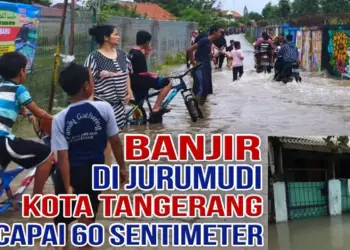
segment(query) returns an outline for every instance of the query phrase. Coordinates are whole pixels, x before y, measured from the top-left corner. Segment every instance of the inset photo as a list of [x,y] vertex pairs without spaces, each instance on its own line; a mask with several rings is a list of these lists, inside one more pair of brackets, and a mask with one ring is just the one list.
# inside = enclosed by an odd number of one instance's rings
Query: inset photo
[[349,249],[350,243],[350,191],[350,136],[268,136],[269,147],[268,156],[269,193],[268,197],[269,229],[269,250],[308,250],[312,249],[323,250],[330,250],[335,249],[342,250]]

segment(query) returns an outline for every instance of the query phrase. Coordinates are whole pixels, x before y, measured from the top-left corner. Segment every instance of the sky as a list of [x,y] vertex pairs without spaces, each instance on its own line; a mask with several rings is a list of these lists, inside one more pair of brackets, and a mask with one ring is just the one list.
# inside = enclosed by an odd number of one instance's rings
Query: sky
[[278,0],[220,0],[221,2],[222,7],[221,8],[225,10],[232,10],[236,11],[242,15],[243,14],[244,6],[247,6],[249,12],[253,11],[256,12],[261,13],[262,10],[267,3],[270,2],[274,4],[278,4]]

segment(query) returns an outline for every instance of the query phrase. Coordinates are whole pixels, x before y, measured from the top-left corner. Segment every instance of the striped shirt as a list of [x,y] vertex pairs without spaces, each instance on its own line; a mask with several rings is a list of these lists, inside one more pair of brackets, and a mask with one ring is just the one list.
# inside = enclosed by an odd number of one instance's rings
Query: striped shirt
[[[130,62],[127,58],[127,70],[123,71],[120,66],[117,59],[113,60],[104,56],[99,52],[93,53],[88,56],[85,62],[85,66],[90,68],[95,81],[94,91],[95,99],[98,100],[105,101],[111,104],[113,108],[115,116],[119,129],[125,128],[126,123],[126,117],[125,110],[123,102],[127,94],[127,81],[129,73],[130,66]],[[102,70],[111,71],[107,69],[111,60],[115,68],[113,71],[120,73],[112,77],[101,78],[100,74]]]
[[32,100],[31,95],[23,85],[18,85],[14,83],[9,81],[4,82],[0,83],[0,136],[5,136],[13,140],[14,136],[12,133],[12,128],[16,121],[17,117],[21,110],[21,106],[29,104]]

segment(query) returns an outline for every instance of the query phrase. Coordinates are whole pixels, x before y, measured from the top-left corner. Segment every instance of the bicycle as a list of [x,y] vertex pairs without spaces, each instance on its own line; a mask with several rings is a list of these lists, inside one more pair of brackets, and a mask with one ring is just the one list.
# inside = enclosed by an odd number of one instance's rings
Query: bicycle
[[[11,182],[21,173],[25,170],[23,167],[19,166],[14,169],[6,171],[7,170],[0,167],[0,200],[6,192],[7,197],[8,198],[0,202],[0,215],[5,212],[11,208],[14,208],[15,211],[19,210],[21,201],[19,199],[33,181],[36,172],[36,168],[30,169],[29,172],[21,183],[19,187],[14,194],[10,186]],[[27,117],[32,117],[32,123],[34,130],[36,134],[46,145],[50,146],[50,137],[49,133],[45,132],[40,125],[40,121],[38,121],[30,112]],[[54,176],[55,166],[55,162],[53,162],[51,176],[54,183],[55,181]]]
[[[172,101],[180,91],[184,101],[187,109],[193,122],[197,122],[198,120],[204,118],[203,114],[199,107],[197,100],[195,98],[191,88],[187,88],[187,86],[183,78],[190,73],[202,65],[203,64],[198,64],[193,67],[182,74],[177,76],[168,77],[169,80],[180,80],[180,83],[176,85],[173,85],[172,90],[170,93],[161,105],[161,108],[166,108]],[[153,93],[148,95],[139,102],[138,103],[134,100],[130,100],[128,104],[131,108],[126,115],[127,119],[127,123],[131,125],[139,125],[149,123],[162,123],[162,116],[158,117],[153,117],[151,113],[148,119],[147,114],[143,107],[143,103],[146,102],[150,111],[153,109],[150,103],[149,99],[157,96],[161,91],[157,91]]]

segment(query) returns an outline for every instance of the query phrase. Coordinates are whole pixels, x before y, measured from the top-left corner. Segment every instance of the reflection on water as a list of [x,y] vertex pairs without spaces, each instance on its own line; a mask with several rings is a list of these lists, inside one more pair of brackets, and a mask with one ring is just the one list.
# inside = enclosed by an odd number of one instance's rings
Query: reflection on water
[[[177,96],[171,105],[172,111],[164,116],[163,124],[140,126],[128,128],[125,132],[146,134],[153,138],[159,133],[169,133],[176,136],[180,133],[204,133],[208,135],[218,133],[255,133],[262,136],[272,135],[309,135],[332,134],[348,134],[350,118],[350,94],[349,83],[344,81],[338,81],[322,78],[322,74],[310,74],[302,73],[303,82],[301,84],[293,83],[284,84],[272,82],[273,75],[258,74],[254,72],[253,49],[241,35],[227,38],[229,39],[240,40],[245,54],[244,67],[245,72],[241,80],[232,83],[232,72],[224,68],[220,71],[213,71],[214,93],[202,109],[206,120],[193,123],[188,114],[181,95]],[[312,230],[309,230],[310,223],[294,222],[288,225],[280,225],[278,231],[285,232],[289,228],[289,239],[281,237],[275,238],[276,242],[272,240],[271,245],[277,250],[280,241],[290,244],[291,248],[280,248],[284,249],[307,249],[302,247],[307,245],[308,250],[313,249],[331,249],[337,244],[349,245],[349,234],[344,228],[341,244],[335,236],[330,241],[330,223],[323,222],[319,226],[315,225]],[[149,219],[117,220],[104,219],[99,217],[99,222],[107,225],[117,222],[140,222],[150,221]],[[21,221],[19,214],[9,213],[1,217],[4,222],[11,223]],[[311,243],[307,243],[309,238],[313,242],[325,240],[320,246],[315,247]],[[255,221],[267,226],[267,215],[265,217]],[[212,222],[217,219],[202,219],[195,222]],[[53,192],[52,185],[47,185],[47,192]],[[277,229],[272,227],[270,234],[277,234]],[[243,222],[234,218],[224,220],[228,222],[236,221]],[[298,241],[303,241],[305,245],[293,245]],[[345,226],[347,220],[345,216],[341,225]],[[266,198],[267,193],[265,184],[264,194]],[[245,219],[244,222],[254,222],[249,219]],[[114,249],[106,246],[100,249]],[[181,220],[172,220],[170,222],[174,223]],[[268,183],[265,176],[264,184]],[[186,220],[191,224],[195,221]],[[293,232],[293,227],[298,228]],[[266,156],[268,151],[264,150]],[[338,227],[332,225],[333,229]]]
[[328,217],[316,218],[304,220],[298,220],[287,223],[275,224],[269,226],[269,250],[308,250],[312,249],[323,250],[330,250],[334,249],[343,250],[349,249],[350,243],[350,218],[347,214],[342,216]]

